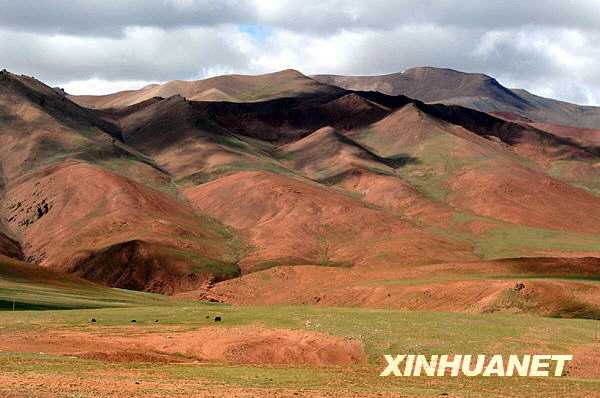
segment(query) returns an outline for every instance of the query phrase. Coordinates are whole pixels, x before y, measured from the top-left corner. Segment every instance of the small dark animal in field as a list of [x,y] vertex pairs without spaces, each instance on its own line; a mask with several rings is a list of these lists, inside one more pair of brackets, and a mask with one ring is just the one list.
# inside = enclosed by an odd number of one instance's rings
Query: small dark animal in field
[[156,318],[155,323],[158,323],[160,321],[157,319]]
[[89,321],[92,323],[96,323],[96,319],[94,318],[93,318]]
[[215,322],[221,322],[222,320],[223,319],[219,316],[216,316],[214,319]]
[[206,319],[209,319],[210,317],[210,315],[206,315]]
[[516,291],[520,291],[524,289],[526,284],[518,282],[520,283],[516,283],[514,289]]
[[132,322],[130,323],[136,323],[136,320],[134,319],[130,321]]

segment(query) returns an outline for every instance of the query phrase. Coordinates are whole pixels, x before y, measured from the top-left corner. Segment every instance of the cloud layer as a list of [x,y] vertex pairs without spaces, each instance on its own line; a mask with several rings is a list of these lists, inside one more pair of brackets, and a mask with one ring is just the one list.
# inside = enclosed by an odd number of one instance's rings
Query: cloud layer
[[429,65],[490,74],[507,86],[525,88],[535,93],[579,103],[600,104],[600,8],[595,1],[571,1],[485,2],[469,0],[340,1],[336,0],[305,1],[153,0],[132,0],[115,2],[92,0],[39,1],[34,5],[8,0],[0,0],[0,66],[19,73],[29,74],[77,93],[101,93],[174,79],[194,79],[224,73],[262,73],[287,68],[299,69],[305,73],[372,74],[392,73],[414,66]]

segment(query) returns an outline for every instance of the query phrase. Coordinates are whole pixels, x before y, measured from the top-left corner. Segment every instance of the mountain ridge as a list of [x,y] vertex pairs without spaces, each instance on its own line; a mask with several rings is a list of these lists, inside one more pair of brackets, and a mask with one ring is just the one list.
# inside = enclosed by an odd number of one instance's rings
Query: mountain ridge
[[[600,156],[593,150],[594,132],[585,130],[584,140],[576,140],[577,131],[511,118],[511,114],[491,114],[452,104],[428,103],[402,95],[392,96],[375,91],[346,90],[318,83],[293,70],[277,74],[245,78],[236,92],[272,85],[271,89],[235,102],[195,100],[178,94],[165,97],[154,95],[132,105],[90,109],[73,103],[70,97],[37,81],[9,75],[0,82],[0,143],[10,150],[0,153],[2,234],[0,241],[3,252],[58,272],[66,272],[110,286],[172,294],[203,289],[209,284],[274,267],[311,265],[350,270],[373,269],[383,273],[388,269],[447,262],[467,262],[527,256],[599,256]],[[413,71],[424,76],[432,71]]]
[[169,97],[175,95],[180,95],[190,100],[202,101],[230,101],[237,102],[260,101],[292,95],[297,96],[340,91],[336,88],[319,83],[297,71],[292,69],[287,69],[281,71],[259,75],[243,75],[237,74],[218,76],[200,80],[187,81],[181,80],[174,80],[161,84],[154,84],[148,85],[138,90],[129,90],[106,95],[94,96],[68,96],[75,102],[83,106],[94,108],[109,108],[129,106],[154,97]]
[[322,75],[311,75],[315,80],[347,89],[379,91],[391,95],[405,95],[425,102],[464,106],[486,112],[507,112],[530,118],[537,122],[573,125],[577,127],[600,128],[600,107],[574,104],[538,96],[521,89],[512,89],[504,87],[493,77],[479,73],[467,73],[445,68],[425,67],[417,67],[401,72],[384,75],[362,76]]

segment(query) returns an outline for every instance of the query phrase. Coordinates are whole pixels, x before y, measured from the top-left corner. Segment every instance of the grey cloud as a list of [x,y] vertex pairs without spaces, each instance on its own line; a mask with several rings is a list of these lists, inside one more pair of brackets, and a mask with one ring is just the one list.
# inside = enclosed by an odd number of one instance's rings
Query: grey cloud
[[[112,1],[86,0],[41,0],[34,3],[8,0],[0,0],[0,65],[16,72],[34,75],[45,81],[64,83],[95,78],[110,81],[160,81],[197,78],[219,71],[243,73],[261,73],[289,67],[308,73],[371,74],[393,73],[410,67],[425,65],[452,68],[469,72],[482,72],[496,77],[501,83],[577,102],[600,102],[600,8],[595,1],[530,0],[522,2],[461,0],[411,0],[395,1],[373,0],[268,1],[262,0],[134,0]],[[267,34],[259,38],[243,32],[244,25],[254,25]]]
[[119,36],[127,26],[139,26],[169,29],[187,26],[209,26],[237,22],[246,19],[252,20],[253,9],[249,3],[232,0],[121,0],[117,1],[95,0],[39,0],[35,2],[0,0],[0,26],[16,31],[98,36]]
[[203,71],[217,68],[238,70],[246,68],[247,61],[235,46],[237,31],[230,29],[194,28],[165,31],[148,28],[129,28],[123,38],[83,38],[68,36],[49,36],[0,31],[0,35],[6,40],[0,40],[0,48],[2,67],[21,73],[33,75],[44,81],[64,82],[87,79],[93,77],[108,80],[136,80],[163,81],[175,78],[189,79],[198,76]]
[[600,27],[600,8],[595,1],[530,0],[526,1],[491,1],[469,0],[456,1],[442,0],[407,0],[397,1],[375,0],[366,1],[362,0],[346,1],[338,0],[302,2],[291,0],[278,1],[279,7],[260,6],[262,0],[257,0],[260,22],[299,31],[330,32],[350,28],[366,28],[374,30],[389,30],[401,25],[430,24],[459,27],[497,29],[524,26],[537,26],[569,28],[574,27],[595,30]]
[[437,0],[406,0],[396,1],[374,0],[323,0],[319,1],[285,0],[124,0],[116,1],[94,0],[39,0],[34,3],[10,0],[0,0],[0,26],[14,30],[85,35],[119,35],[126,26],[142,26],[168,29],[186,26],[211,26],[221,24],[262,24],[304,32],[324,33],[348,29],[388,30],[404,24],[434,24],[440,26],[474,27],[492,29],[508,28],[528,25],[573,28],[596,30],[600,25],[600,8],[594,0],[563,1],[559,0],[497,1],[463,0],[459,1]]

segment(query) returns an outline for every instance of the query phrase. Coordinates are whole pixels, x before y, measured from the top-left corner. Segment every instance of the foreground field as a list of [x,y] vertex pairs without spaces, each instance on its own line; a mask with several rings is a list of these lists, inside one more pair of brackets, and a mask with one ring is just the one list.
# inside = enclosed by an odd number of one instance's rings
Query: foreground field
[[[188,300],[190,296],[171,298],[159,295],[108,288],[4,258],[0,262],[0,354],[0,397],[195,397],[274,397],[297,396],[321,397],[420,396],[489,397],[594,397],[600,389],[600,323],[594,308],[569,305],[576,296],[561,296],[555,287],[581,285],[588,294],[580,297],[592,305],[597,286],[596,263],[588,259],[568,261],[568,274],[563,274],[565,265],[554,259],[461,264],[459,273],[453,264],[417,267],[386,272],[325,267],[279,267],[252,274],[237,281],[217,284],[209,293],[237,302],[236,297],[255,297],[256,304],[244,299],[235,305]],[[574,360],[561,378],[380,378],[384,353],[430,354],[490,354],[529,353],[574,354]],[[459,292],[475,282],[482,286],[506,285],[506,292],[513,292],[517,283],[526,286],[515,296],[502,295],[502,305],[481,308],[460,300]],[[401,292],[424,288],[431,306],[407,305],[422,301],[404,300]],[[590,319],[562,319],[532,315],[539,314]],[[273,292],[270,301],[262,295],[267,291]],[[336,301],[341,295],[355,301]],[[294,284],[299,296],[290,295]],[[551,290],[543,289],[545,283],[552,283]],[[372,301],[360,301],[363,294]],[[438,297],[434,291],[447,292]]]
[[[86,309],[62,311],[7,311],[0,313],[0,397],[127,397],[132,396],[155,397],[188,396],[208,397],[301,396],[324,397],[407,396],[514,397],[599,397],[600,375],[599,357],[600,335],[598,322],[593,320],[540,318],[524,315],[437,313],[377,309],[242,306],[174,301],[167,305],[123,308]],[[427,378],[382,378],[378,376],[383,367],[382,358],[383,353],[572,353],[576,356],[565,376],[558,378]],[[318,345],[334,355],[338,346],[344,353],[359,346],[357,357],[302,353]],[[289,345],[291,335],[311,343],[295,350]],[[211,360],[209,354],[220,350],[213,345],[223,345],[220,358]],[[221,323],[213,321],[216,316],[222,317]]]

